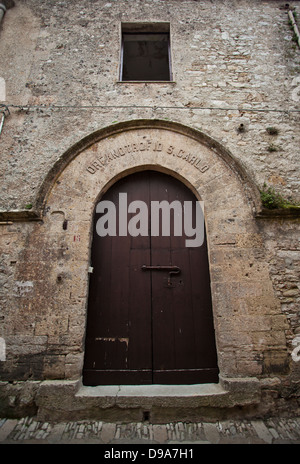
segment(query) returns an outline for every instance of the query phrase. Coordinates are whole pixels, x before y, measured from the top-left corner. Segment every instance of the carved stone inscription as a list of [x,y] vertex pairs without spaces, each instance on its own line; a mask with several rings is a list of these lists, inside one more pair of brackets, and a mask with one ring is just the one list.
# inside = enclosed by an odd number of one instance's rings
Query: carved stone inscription
[[92,162],[88,165],[86,169],[90,174],[94,174],[98,171],[102,170],[111,163],[120,158],[127,155],[134,155],[135,153],[148,152],[160,152],[165,155],[179,158],[187,162],[198,170],[203,173],[209,169],[209,166],[197,155],[191,153],[177,146],[163,143],[159,141],[146,140],[148,141],[138,141],[135,143],[131,143],[117,147],[118,148],[111,149],[104,153],[98,153]]

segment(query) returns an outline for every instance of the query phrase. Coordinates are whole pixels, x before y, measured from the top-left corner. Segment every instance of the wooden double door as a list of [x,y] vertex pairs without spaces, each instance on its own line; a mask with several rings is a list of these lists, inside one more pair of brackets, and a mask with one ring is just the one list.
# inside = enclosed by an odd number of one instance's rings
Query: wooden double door
[[[172,229],[170,236],[151,236],[151,205],[153,201],[166,201],[171,204],[174,200],[196,202],[196,198],[186,186],[171,176],[154,171],[142,171],[122,179],[106,192],[100,201],[109,201],[116,205],[117,235],[101,237],[97,234],[96,225],[101,214],[95,214],[91,261],[93,269],[90,280],[83,380],[84,385],[155,384],[186,384],[218,382],[218,369],[212,313],[210,283],[206,239],[201,247],[186,247],[186,235],[175,236]],[[148,235],[118,235],[118,226],[120,193],[127,193],[127,202],[141,201],[148,205]],[[127,220],[136,216],[130,213]]]

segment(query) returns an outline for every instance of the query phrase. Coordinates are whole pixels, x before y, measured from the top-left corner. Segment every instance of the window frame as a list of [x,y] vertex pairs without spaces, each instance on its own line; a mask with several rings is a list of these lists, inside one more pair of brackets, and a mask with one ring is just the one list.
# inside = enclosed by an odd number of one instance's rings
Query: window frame
[[[170,23],[121,23],[121,38],[120,57],[119,78],[118,82],[123,83],[174,83],[173,78],[172,62],[171,49],[171,42]],[[123,80],[124,54],[124,35],[135,35],[164,35],[167,37],[168,51],[168,60],[169,80],[149,80],[145,79],[135,80]]]

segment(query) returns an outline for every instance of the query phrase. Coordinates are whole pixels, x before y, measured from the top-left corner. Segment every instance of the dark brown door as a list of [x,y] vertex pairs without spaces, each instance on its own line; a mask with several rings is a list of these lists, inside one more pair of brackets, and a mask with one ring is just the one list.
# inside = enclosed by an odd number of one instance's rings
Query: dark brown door
[[[212,313],[209,272],[206,242],[200,247],[186,247],[185,235],[175,236],[172,229],[170,236],[151,236],[151,202],[165,200],[171,204],[174,200],[196,202],[195,197],[187,187],[173,177],[153,171],[144,171],[129,176],[116,183],[104,196],[101,201],[107,200],[116,205],[117,235],[101,237],[96,233],[96,224],[100,214],[95,214],[91,262],[93,272],[90,277],[90,283],[83,381],[84,385],[133,384],[185,384],[218,382],[218,373]],[[146,236],[119,235],[119,193],[127,193],[127,204],[137,200],[144,202],[148,207],[148,232]],[[136,213],[130,213],[127,218],[137,217]]]

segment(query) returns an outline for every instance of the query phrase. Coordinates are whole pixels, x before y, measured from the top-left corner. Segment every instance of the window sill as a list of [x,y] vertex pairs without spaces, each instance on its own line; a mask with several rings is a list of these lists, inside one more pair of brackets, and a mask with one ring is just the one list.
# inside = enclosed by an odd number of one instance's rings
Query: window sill
[[177,82],[173,81],[155,81],[149,80],[151,81],[144,80],[146,81],[139,81],[129,80],[127,81],[117,81],[117,84],[153,84],[151,83],[158,84],[174,84]]

